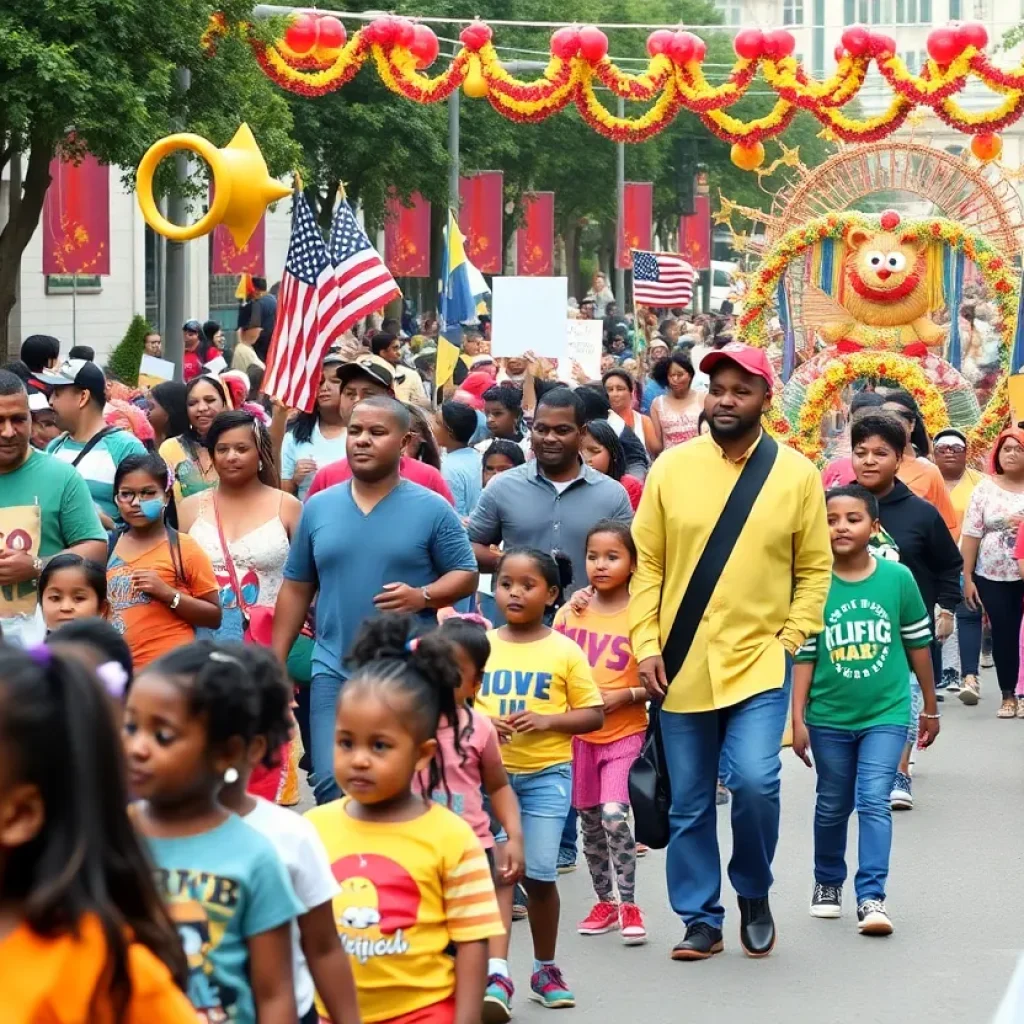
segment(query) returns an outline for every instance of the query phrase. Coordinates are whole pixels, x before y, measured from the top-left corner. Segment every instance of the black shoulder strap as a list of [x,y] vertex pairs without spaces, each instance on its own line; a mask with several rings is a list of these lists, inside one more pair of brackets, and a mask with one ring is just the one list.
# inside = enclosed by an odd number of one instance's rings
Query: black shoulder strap
[[165,528],[169,544],[172,562],[174,569],[176,583],[183,584],[186,582],[179,530],[170,525],[165,523]]
[[745,464],[693,571],[663,650],[666,677],[670,684],[682,667],[701,619],[756,500],[775,462],[778,452],[777,442],[765,430],[759,443]]
[[117,427],[108,426],[103,428],[91,437],[84,446],[71,463],[72,467],[76,467],[85,457],[99,442],[112,433],[117,431]]

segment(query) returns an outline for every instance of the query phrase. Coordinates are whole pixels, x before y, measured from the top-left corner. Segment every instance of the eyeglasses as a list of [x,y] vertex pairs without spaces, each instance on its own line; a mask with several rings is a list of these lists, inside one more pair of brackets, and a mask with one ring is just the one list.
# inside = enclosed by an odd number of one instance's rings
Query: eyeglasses
[[934,447],[936,452],[940,451],[965,452],[967,447],[964,443],[957,441],[941,441],[936,443]]

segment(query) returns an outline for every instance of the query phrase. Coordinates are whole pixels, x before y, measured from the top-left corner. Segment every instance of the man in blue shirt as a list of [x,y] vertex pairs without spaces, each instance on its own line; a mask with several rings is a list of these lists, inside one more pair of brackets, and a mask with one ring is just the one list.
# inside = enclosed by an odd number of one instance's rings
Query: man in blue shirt
[[436,611],[474,593],[478,578],[476,561],[466,533],[454,509],[443,498],[400,477],[399,464],[403,448],[410,438],[410,416],[404,405],[389,397],[379,396],[360,401],[351,414],[347,439],[347,456],[353,479],[311,496],[304,507],[298,530],[293,539],[274,618],[273,649],[284,664],[314,597],[318,593],[310,702],[311,751],[317,803],[325,803],[341,795],[333,777],[334,718],[338,694],[346,675],[343,662],[363,620],[381,611],[415,614],[419,630],[426,631],[436,625]]
[[475,410],[469,406],[455,401],[446,401],[435,416],[434,431],[437,442],[444,452],[441,467],[442,474],[452,493],[457,513],[464,518],[470,516],[482,489],[482,453],[469,446],[477,425]]

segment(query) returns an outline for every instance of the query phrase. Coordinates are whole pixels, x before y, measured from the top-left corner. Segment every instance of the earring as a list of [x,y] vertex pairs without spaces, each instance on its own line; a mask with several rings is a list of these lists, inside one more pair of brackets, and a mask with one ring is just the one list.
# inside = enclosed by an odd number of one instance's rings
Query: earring
[[264,467],[262,460],[260,460],[258,464],[258,471],[262,472]]
[[224,784],[229,785],[236,783],[239,778],[239,771],[233,766],[225,770],[223,777]]

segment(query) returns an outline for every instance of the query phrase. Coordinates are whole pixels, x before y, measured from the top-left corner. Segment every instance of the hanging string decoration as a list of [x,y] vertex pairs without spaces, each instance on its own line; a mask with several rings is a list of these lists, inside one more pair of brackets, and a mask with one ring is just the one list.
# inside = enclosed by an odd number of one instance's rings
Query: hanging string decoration
[[[427,25],[392,15],[380,16],[349,37],[336,17],[304,12],[292,17],[282,39],[269,43],[258,38],[247,22],[232,27],[221,13],[213,16],[201,44],[210,53],[226,33],[237,30],[248,42],[263,71],[281,88],[311,98],[342,88],[371,60],[388,89],[418,103],[439,103],[460,87],[471,97],[484,98],[504,117],[523,124],[544,120],[573,103],[594,131],[616,142],[640,143],[666,128],[682,109],[696,114],[713,134],[732,145],[733,162],[745,169],[757,168],[764,159],[764,142],[781,134],[801,108],[819,120],[828,136],[848,142],[874,142],[899,130],[916,107],[928,108],[949,127],[973,136],[972,153],[983,162],[997,158],[1002,145],[997,133],[1024,115],[1024,65],[1002,70],[987,57],[988,31],[978,22],[938,27],[928,35],[928,59],[918,74],[897,54],[893,38],[858,25],[847,27],[835,52],[837,66],[832,76],[815,80],[794,55],[795,39],[788,30],[742,29],[735,38],[736,61],[723,82],[712,84],[704,74],[705,40],[687,31],[655,30],[647,39],[648,65],[640,74],[621,70],[608,55],[608,38],[597,26],[561,27],[551,37],[549,62],[540,77],[528,82],[505,72],[492,41],[492,28],[477,20],[462,29],[459,52],[434,76],[422,73],[439,58],[438,38]],[[846,113],[841,109],[858,97],[872,62],[892,90],[892,100],[882,113],[867,118]],[[727,111],[746,96],[759,76],[779,97],[768,114],[746,120]],[[974,79],[1000,98],[990,111],[968,111],[957,101]],[[625,117],[614,115],[597,93],[598,85],[625,100],[651,104],[645,112]]]

